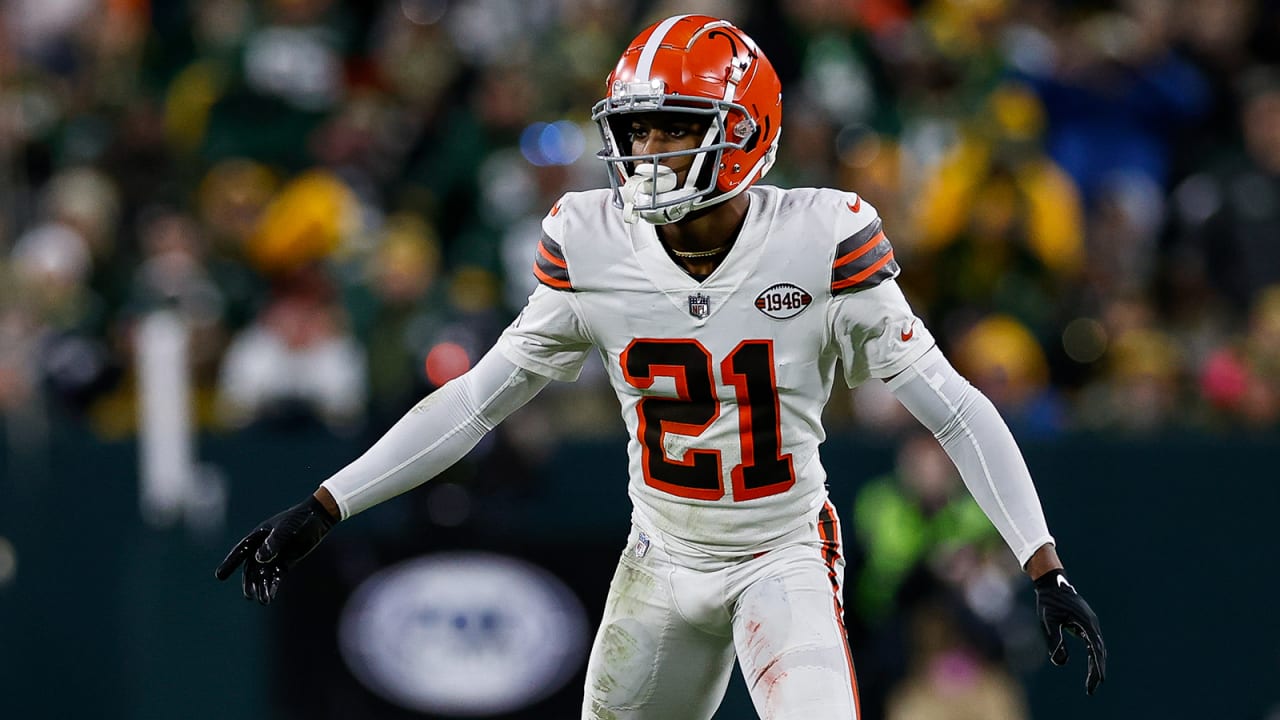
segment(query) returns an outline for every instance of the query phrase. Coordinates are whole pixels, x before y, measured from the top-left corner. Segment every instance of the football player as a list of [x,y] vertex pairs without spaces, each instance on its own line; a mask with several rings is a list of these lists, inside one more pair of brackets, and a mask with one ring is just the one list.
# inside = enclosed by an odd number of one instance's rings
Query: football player
[[573,381],[592,349],[602,354],[629,433],[629,484],[633,527],[614,576],[588,665],[582,718],[675,720],[711,718],[721,700],[736,656],[759,715],[764,718],[857,718],[859,697],[842,619],[842,533],[817,450],[825,435],[820,419],[840,360],[848,385],[881,380],[947,450],[969,489],[1033,581],[1052,661],[1065,663],[1064,629],[1080,636],[1086,645],[1090,694],[1105,677],[1106,652],[1094,613],[1066,579],[1022,453],[992,403],[954,370],[902,295],[892,246],[873,205],[854,193],[828,189],[781,189],[758,184],[775,159],[782,127],[780,80],[752,39],[727,21],[694,14],[664,19],[640,33],[621,56],[592,115],[601,129],[611,188],[565,195],[548,211],[532,269],[540,282],[522,312],[472,370],[426,397],[363,455],[328,479],[307,500],[265,521],[234,547],[215,574],[225,580],[242,564],[244,596],[266,604],[275,596],[283,577],[340,521],[425,482],[467,453],[481,437],[553,380]]

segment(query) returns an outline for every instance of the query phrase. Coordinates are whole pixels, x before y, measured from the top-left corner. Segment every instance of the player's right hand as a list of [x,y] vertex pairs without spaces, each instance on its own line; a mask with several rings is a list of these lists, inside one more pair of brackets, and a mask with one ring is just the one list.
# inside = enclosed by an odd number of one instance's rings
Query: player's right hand
[[337,521],[314,496],[309,496],[306,500],[266,520],[237,543],[215,570],[215,576],[219,581],[228,579],[243,562],[244,567],[242,585],[244,597],[266,605],[274,598],[285,574],[316,547]]
[[1037,603],[1037,611],[1048,647],[1051,662],[1058,667],[1064,665],[1069,657],[1063,630],[1080,638],[1085,644],[1088,656],[1088,665],[1086,677],[1086,693],[1092,695],[1099,684],[1105,680],[1107,653],[1097,618],[1090,606],[1067,580],[1061,570],[1052,570],[1034,581]]

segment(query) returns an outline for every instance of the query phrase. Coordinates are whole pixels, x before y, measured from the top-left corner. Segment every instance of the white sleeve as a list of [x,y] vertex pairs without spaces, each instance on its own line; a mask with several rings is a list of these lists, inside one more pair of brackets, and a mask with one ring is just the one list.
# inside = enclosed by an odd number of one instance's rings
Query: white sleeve
[[520,314],[504,331],[496,343],[496,349],[512,363],[529,371],[560,381],[571,382],[577,379],[587,355],[594,343],[574,308],[572,293],[552,289],[540,284],[532,293]]
[[321,483],[335,499],[344,519],[409,490],[434,477],[468,453],[488,431],[532,398],[550,382],[549,378],[528,371],[513,364],[497,351],[491,350],[470,371],[446,384],[422,400],[360,457]]
[[846,381],[850,387],[855,387],[870,378],[893,377],[935,345],[935,341],[923,322],[916,316],[895,280],[889,279],[873,287],[836,296],[829,306],[829,324],[843,364]]
[[1048,530],[1037,493],[1022,455],[1009,429],[990,400],[957,372],[938,348],[933,348],[888,382],[889,389],[916,418],[934,434],[957,467],[967,488],[1023,566],[1041,545],[1054,542]]

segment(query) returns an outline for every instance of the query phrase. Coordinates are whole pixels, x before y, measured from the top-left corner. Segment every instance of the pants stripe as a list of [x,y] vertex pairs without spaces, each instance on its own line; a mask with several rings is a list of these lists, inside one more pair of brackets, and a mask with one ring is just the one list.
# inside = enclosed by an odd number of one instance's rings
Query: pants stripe
[[841,556],[840,532],[838,521],[833,508],[829,502],[820,510],[818,520],[818,530],[822,545],[822,556],[827,569],[832,588],[835,620],[840,632],[849,674],[850,687],[852,694],[857,718],[861,718],[860,700],[857,688],[857,678],[843,618],[842,594],[840,578],[836,568]]

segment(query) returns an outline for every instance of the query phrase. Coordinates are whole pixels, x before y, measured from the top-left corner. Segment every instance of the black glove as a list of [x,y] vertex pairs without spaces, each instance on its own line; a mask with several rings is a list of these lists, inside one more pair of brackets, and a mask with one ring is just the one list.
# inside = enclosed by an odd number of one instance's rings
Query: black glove
[[244,562],[243,591],[245,597],[266,605],[274,598],[282,578],[298,562],[314,549],[337,521],[314,496],[309,496],[306,500],[266,520],[241,540],[215,569],[215,576],[219,581],[228,579],[240,564]]
[[1034,581],[1037,603],[1037,613],[1048,645],[1051,663],[1059,667],[1067,662],[1068,652],[1063,631],[1064,629],[1082,639],[1088,652],[1088,667],[1086,679],[1086,692],[1091,695],[1105,678],[1107,653],[1096,616],[1088,604],[1068,581],[1061,570],[1054,569]]

